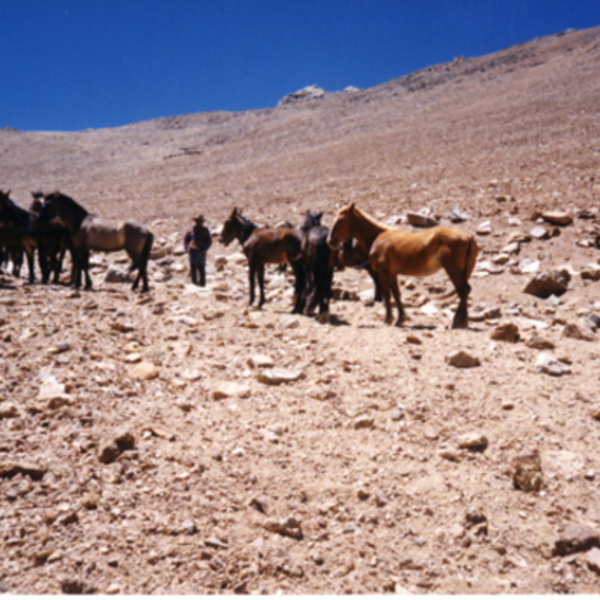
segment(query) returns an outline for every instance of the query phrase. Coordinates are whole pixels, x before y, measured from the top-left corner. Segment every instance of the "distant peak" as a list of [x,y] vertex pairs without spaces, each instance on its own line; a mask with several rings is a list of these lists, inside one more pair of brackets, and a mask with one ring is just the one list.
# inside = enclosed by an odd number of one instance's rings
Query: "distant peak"
[[288,94],[279,102],[278,106],[292,104],[301,101],[317,99],[320,99],[324,97],[326,93],[324,89],[316,85],[310,85],[300,90]]

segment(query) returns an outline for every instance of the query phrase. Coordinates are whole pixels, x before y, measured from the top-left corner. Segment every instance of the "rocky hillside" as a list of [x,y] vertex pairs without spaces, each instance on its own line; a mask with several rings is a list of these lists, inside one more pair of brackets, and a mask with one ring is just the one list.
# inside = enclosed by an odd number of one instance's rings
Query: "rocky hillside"
[[[74,291],[66,285],[30,285],[5,273],[0,282],[0,590],[12,593],[385,593],[595,593],[600,585],[598,482],[600,475],[600,404],[598,398],[599,255],[600,164],[600,32],[600,28],[541,38],[486,57],[453,60],[367,90],[294,94],[271,110],[169,117],[113,129],[67,133],[0,130],[0,185],[23,207],[30,203],[30,190],[62,190],[96,213],[110,218],[133,217],[149,225],[156,237],[147,296],[130,292],[124,254],[93,255],[94,292]],[[475,233],[482,248],[471,284],[469,329],[449,330],[456,299],[443,297],[452,287],[443,271],[426,279],[400,278],[409,321],[401,328],[386,326],[365,271],[337,271],[329,323],[291,314],[292,275],[270,268],[266,282],[268,302],[261,311],[247,308],[247,267],[236,241],[226,249],[216,240],[209,255],[207,288],[191,286],[180,241],[191,216],[203,211],[215,232],[235,205],[259,223],[300,222],[306,209],[323,210],[325,224],[350,200],[383,221],[408,230],[427,219]]]

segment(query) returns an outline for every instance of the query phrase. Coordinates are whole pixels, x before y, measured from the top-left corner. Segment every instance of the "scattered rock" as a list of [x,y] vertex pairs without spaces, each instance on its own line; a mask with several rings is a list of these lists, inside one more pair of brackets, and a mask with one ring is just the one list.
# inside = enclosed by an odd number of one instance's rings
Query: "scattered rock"
[[300,521],[296,518],[291,516],[284,520],[268,520],[263,525],[266,530],[299,540],[303,539],[303,534]]
[[149,362],[140,362],[134,367],[129,371],[129,377],[133,379],[144,381],[151,380],[157,378],[159,374],[159,370],[153,363]]
[[107,283],[127,283],[132,282],[132,278],[129,272],[114,265],[109,265],[105,275],[104,282]]
[[212,397],[216,400],[224,399],[229,397],[248,398],[251,393],[250,387],[248,385],[235,382],[221,382],[216,385],[212,392]]
[[588,327],[583,325],[579,325],[574,323],[567,323],[564,327],[561,335],[564,338],[570,338],[585,341],[596,341],[597,338],[593,331]]
[[591,570],[600,575],[600,549],[594,545],[588,552],[585,558],[588,566]]
[[595,263],[589,264],[580,271],[580,275],[582,279],[594,281],[600,281],[600,265]]
[[470,368],[480,366],[480,362],[478,358],[464,351],[461,350],[453,352],[446,357],[446,363],[450,366],[457,368]]
[[571,278],[570,272],[566,269],[562,269],[549,272],[542,273],[533,278],[527,285],[523,291],[526,293],[545,299],[553,295],[560,296],[566,292],[568,288],[568,284]]
[[492,232],[492,226],[491,221],[487,220],[482,222],[481,222],[478,226],[476,230],[476,234],[482,236],[486,236],[491,234]]
[[535,368],[536,372],[548,374],[554,376],[560,376],[570,374],[571,370],[566,364],[560,361],[547,352],[543,352],[537,357]]
[[100,449],[99,458],[100,462],[107,464],[112,463],[124,451],[133,449],[135,446],[135,437],[127,430],[118,433],[113,437],[105,441]]
[[450,212],[447,217],[452,223],[459,223],[470,220],[472,218],[466,211],[459,207],[454,207]]
[[67,403],[71,402],[71,398],[66,392],[66,386],[58,382],[54,376],[50,376],[45,379],[41,385],[37,398],[39,400],[50,402],[57,401],[64,399]]
[[228,549],[229,545],[225,542],[214,536],[212,536],[204,540],[205,546],[213,548],[222,549]]
[[306,376],[302,371],[279,368],[272,368],[274,369],[269,369],[259,372],[257,378],[259,382],[269,385],[279,385],[285,383],[292,383],[302,379]]
[[547,222],[554,225],[563,226],[570,225],[573,221],[573,217],[569,213],[562,211],[552,211],[548,212],[543,212],[540,217]]
[[426,209],[424,209],[418,212],[408,212],[406,216],[409,224],[415,227],[424,228],[430,228],[439,225],[439,221],[433,216],[433,212]]
[[543,482],[542,475],[541,459],[538,452],[522,455],[513,459],[512,466],[512,475],[515,488],[520,489],[527,492],[540,490]]
[[373,417],[367,416],[362,416],[357,418],[356,418],[353,425],[355,430],[362,429],[375,429],[375,421]]
[[7,478],[11,478],[18,474],[21,474],[29,477],[34,480],[41,480],[47,471],[48,473],[48,467],[43,466],[28,462],[6,460],[4,461],[0,461],[0,479]]
[[86,581],[82,579],[76,578],[71,578],[61,581],[61,591],[65,594],[75,594],[79,595],[83,594],[88,595],[94,594],[97,590],[95,585]]
[[458,442],[458,447],[462,449],[467,449],[473,451],[477,451],[481,452],[485,450],[489,443],[488,438],[484,435],[476,432],[472,432],[463,435],[459,437]]
[[250,367],[255,368],[262,368],[260,369],[272,368],[274,365],[274,361],[270,356],[266,355],[253,355],[248,359],[247,363]]
[[542,337],[535,329],[529,338],[525,341],[525,345],[530,348],[542,350],[547,349],[555,349],[555,344],[551,341]]
[[16,418],[20,416],[20,412],[18,408],[13,404],[8,402],[0,404],[0,419],[12,418]]
[[583,524],[569,524],[559,532],[559,537],[555,542],[553,553],[556,556],[564,556],[579,552],[584,552],[594,547],[600,546],[600,538],[597,532],[590,526]]
[[511,322],[503,322],[494,328],[490,335],[491,339],[497,341],[504,341],[512,343],[516,343],[520,339],[519,333],[519,329],[517,325]]
[[538,227],[533,228],[530,232],[531,237],[537,240],[545,240],[550,239],[551,235],[550,231],[546,227],[540,226],[536,226]]

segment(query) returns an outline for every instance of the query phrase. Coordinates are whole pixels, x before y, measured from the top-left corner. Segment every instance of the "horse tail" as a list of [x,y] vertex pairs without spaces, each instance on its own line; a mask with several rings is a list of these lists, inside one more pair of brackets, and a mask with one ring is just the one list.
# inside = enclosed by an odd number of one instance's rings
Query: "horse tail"
[[132,259],[132,264],[129,270],[130,273],[136,269],[140,269],[146,265],[149,259],[154,237],[152,233],[148,231],[140,256],[136,259]]
[[475,267],[479,250],[479,246],[473,234],[470,234],[465,259],[464,274],[465,282],[469,282],[468,281]]

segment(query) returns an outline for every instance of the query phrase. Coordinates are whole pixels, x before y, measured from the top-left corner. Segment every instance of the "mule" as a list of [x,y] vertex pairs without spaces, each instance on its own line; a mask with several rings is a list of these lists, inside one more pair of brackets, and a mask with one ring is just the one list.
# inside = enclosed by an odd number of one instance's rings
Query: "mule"
[[264,285],[265,264],[272,263],[281,265],[289,262],[292,267],[295,278],[295,296],[293,313],[302,312],[302,295],[304,284],[304,272],[301,253],[302,233],[295,228],[280,228],[260,227],[253,223],[234,208],[230,216],[225,222],[219,239],[222,244],[226,246],[234,239],[238,239],[247,258],[249,270],[249,307],[255,302],[255,283],[258,278],[259,290],[259,297],[258,308],[262,308],[265,302]]
[[333,248],[337,248],[339,244],[350,237],[355,237],[362,248],[368,254],[370,265],[377,274],[386,308],[385,322],[390,325],[393,320],[390,293],[393,295],[398,313],[397,326],[403,323],[405,315],[401,301],[397,278],[398,274],[422,277],[434,274],[443,268],[452,282],[459,297],[459,305],[453,319],[452,328],[464,328],[468,326],[468,296],[471,290],[468,281],[474,269],[479,249],[475,236],[449,227],[443,226],[424,232],[406,232],[383,225],[359,209],[353,203],[340,209],[328,237],[328,244]]
[[137,269],[138,273],[131,290],[136,290],[140,281],[143,281],[142,293],[149,290],[147,274],[147,266],[153,242],[153,235],[148,228],[134,220],[112,221],[104,219],[90,213],[73,199],[59,192],[44,195],[44,205],[38,217],[39,223],[47,223],[58,216],[68,231],[76,269],[74,285],[80,288],[82,270],[85,275],[85,289],[91,289],[92,283],[89,274],[89,257],[90,251],[112,252],[124,249],[132,261],[130,272]]

